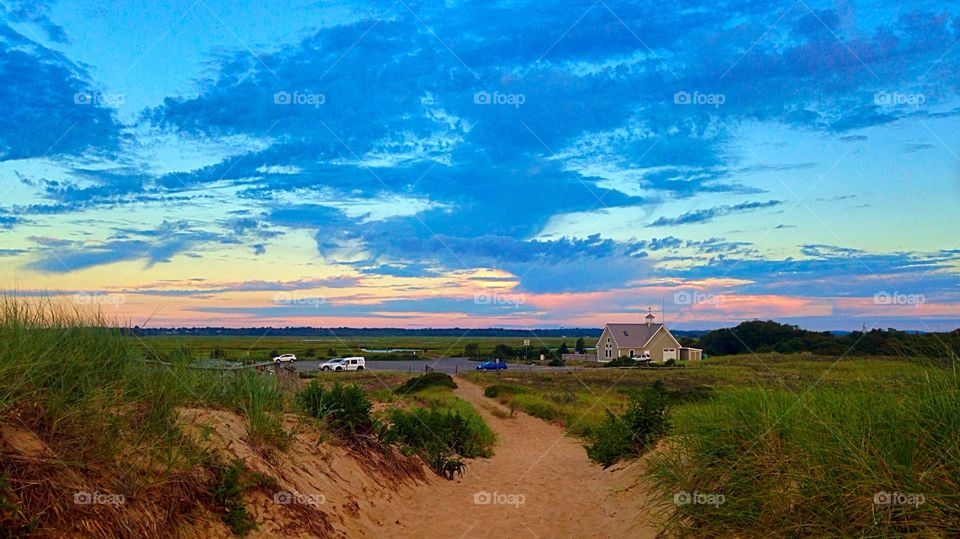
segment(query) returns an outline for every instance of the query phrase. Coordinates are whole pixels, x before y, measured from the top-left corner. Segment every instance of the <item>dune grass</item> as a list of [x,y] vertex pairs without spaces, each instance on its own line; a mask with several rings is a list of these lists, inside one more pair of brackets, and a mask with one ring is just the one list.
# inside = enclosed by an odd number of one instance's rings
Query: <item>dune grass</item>
[[280,446],[285,438],[279,417],[286,404],[274,378],[251,373],[223,375],[189,368],[186,360],[174,354],[163,358],[163,364],[136,361],[129,336],[98,315],[44,304],[30,304],[11,298],[0,298],[0,425],[31,433],[59,457],[40,467],[25,467],[6,459],[0,463],[0,473],[7,485],[2,494],[8,509],[0,514],[0,528],[22,529],[26,525],[74,526],[69,520],[83,519],[83,508],[70,503],[70,489],[124,494],[129,503],[84,524],[101,527],[93,534],[108,536],[115,533],[154,535],[204,501],[213,455],[177,428],[179,408],[197,406],[231,409],[247,419],[253,443]]
[[[651,454],[645,466],[669,534],[713,536],[721,535],[887,537],[907,535],[950,536],[960,535],[960,388],[956,372],[932,368],[925,377],[905,388],[892,389],[867,381],[852,382],[841,388],[827,386],[798,391],[762,388],[724,388],[709,401],[679,407],[671,417],[675,427],[668,449]],[[689,503],[692,493],[722,496],[722,503]]]

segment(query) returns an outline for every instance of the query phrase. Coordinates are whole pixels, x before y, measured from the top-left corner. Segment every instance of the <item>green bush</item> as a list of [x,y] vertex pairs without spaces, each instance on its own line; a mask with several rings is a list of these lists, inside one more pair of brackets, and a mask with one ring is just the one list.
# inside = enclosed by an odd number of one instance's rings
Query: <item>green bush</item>
[[431,372],[420,376],[409,379],[403,384],[396,388],[395,392],[399,394],[415,393],[433,387],[443,387],[453,389],[458,387],[452,377],[447,374],[439,372]]
[[629,357],[619,357],[612,360],[601,365],[601,367],[634,367],[639,365],[641,363]]
[[336,382],[330,389],[326,389],[322,384],[314,381],[296,395],[296,401],[303,411],[313,417],[324,420],[330,429],[336,433],[349,439],[353,439],[370,434],[374,425],[373,419],[370,413],[372,406],[361,388],[357,385],[344,386],[340,382]]
[[457,410],[438,408],[425,409],[418,408],[411,411],[395,410],[390,414],[390,424],[381,435],[384,442],[398,444],[409,452],[417,454],[439,474],[446,477],[450,476],[451,470],[462,470],[461,458],[472,458],[490,455],[495,436],[478,415],[474,418],[466,417]]
[[487,387],[484,391],[484,396],[491,398],[497,398],[501,396],[507,396],[520,393],[526,393],[527,389],[523,387],[507,385],[496,384]]
[[668,400],[659,388],[654,387],[634,395],[626,412],[618,416],[609,411],[603,423],[595,429],[591,442],[587,447],[588,456],[606,468],[623,458],[640,455],[666,434],[670,427]]
[[246,510],[244,500],[245,493],[250,489],[267,485],[271,483],[265,476],[249,471],[240,460],[234,460],[230,465],[216,467],[214,481],[210,486],[209,491],[215,504],[222,512],[221,518],[234,534],[243,536],[257,528],[255,520]]

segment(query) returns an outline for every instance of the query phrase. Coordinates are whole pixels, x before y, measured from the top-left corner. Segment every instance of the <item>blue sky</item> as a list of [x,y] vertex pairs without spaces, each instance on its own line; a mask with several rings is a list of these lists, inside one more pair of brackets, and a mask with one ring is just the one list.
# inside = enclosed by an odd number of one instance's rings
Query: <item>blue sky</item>
[[0,122],[0,272],[5,288],[32,297],[54,297],[107,307],[119,318],[163,324],[553,327],[633,320],[653,306],[678,328],[716,327],[752,318],[775,318],[813,328],[905,327],[924,330],[956,328],[960,322],[960,171],[958,71],[960,60],[960,7],[932,2],[728,2],[680,5],[645,2],[289,2],[281,6],[249,2],[186,0],[152,4],[0,1],[0,94],[6,107]]

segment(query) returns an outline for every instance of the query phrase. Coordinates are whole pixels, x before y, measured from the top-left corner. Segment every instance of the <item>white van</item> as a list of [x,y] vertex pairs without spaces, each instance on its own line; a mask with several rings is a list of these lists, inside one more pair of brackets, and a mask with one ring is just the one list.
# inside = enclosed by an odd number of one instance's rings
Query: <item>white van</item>
[[333,366],[333,371],[349,371],[354,370],[361,371],[365,369],[365,357],[346,357],[337,364]]

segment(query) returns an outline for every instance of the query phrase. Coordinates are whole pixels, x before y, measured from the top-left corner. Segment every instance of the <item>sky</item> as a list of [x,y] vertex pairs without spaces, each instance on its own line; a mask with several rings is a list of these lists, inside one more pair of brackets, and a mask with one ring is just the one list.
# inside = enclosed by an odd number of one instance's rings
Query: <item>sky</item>
[[816,330],[875,328],[951,330],[960,325],[960,4],[937,2],[768,1],[628,2],[614,0],[282,2],[171,0],[167,2],[0,0],[0,288],[5,294],[101,311],[113,319],[140,326],[512,327],[516,328],[601,327],[608,322],[642,321],[649,309],[675,329],[714,329],[753,319],[772,319]]

